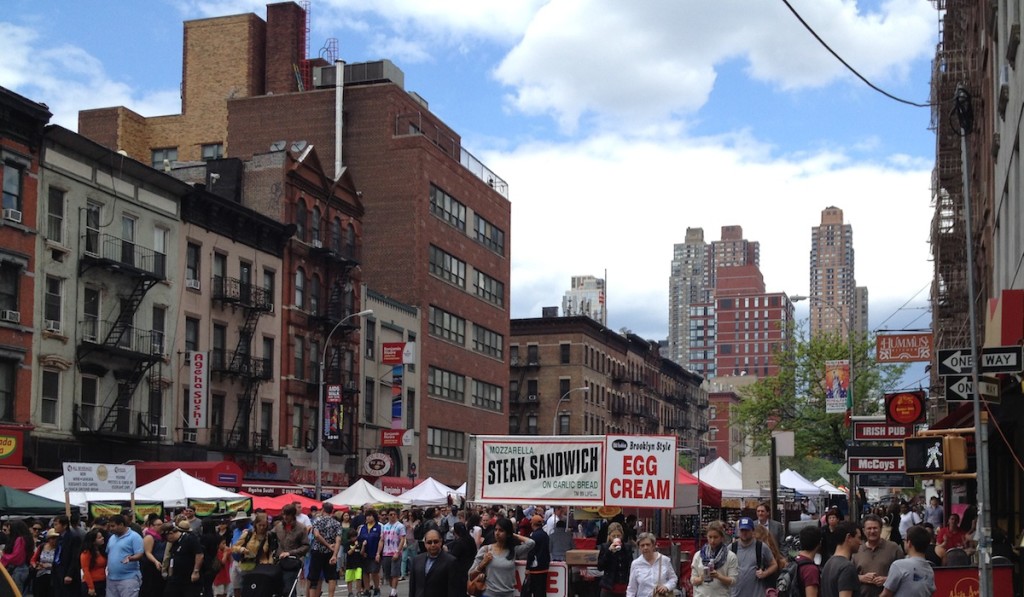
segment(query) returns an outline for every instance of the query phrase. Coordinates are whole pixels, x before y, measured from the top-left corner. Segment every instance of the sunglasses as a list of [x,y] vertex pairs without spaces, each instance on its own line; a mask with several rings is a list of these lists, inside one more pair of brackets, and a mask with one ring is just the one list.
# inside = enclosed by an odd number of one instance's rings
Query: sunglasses
[[40,527],[32,527],[32,531],[37,532],[37,533],[42,531],[42,528]]

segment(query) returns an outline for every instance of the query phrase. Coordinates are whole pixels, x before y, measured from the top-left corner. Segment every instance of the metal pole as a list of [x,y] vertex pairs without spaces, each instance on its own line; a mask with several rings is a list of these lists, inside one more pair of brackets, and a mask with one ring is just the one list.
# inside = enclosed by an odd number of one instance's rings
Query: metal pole
[[552,425],[552,435],[557,435],[556,431],[557,429],[557,420],[560,406],[563,402],[567,401],[570,394],[575,391],[589,392],[590,388],[587,386],[582,386],[584,387],[573,388],[569,390],[561,396],[557,403],[553,414]]
[[776,497],[778,490],[779,481],[778,477],[779,473],[778,469],[777,450],[777,445],[776,436],[772,433],[770,445],[770,494],[769,498],[770,512],[770,519],[776,519],[777,515],[776,510]]
[[975,424],[976,458],[977,524],[978,538],[979,597],[991,597],[993,589],[991,571],[990,529],[988,519],[988,505],[989,501],[988,472],[987,419],[982,420],[981,399],[979,388],[979,368],[974,275],[973,226],[971,212],[969,155],[966,139],[973,128],[973,115],[970,94],[962,85],[958,85],[954,100],[954,110],[957,114],[961,130],[961,142],[965,241],[966,247],[966,271],[968,294],[969,330],[972,363],[971,374],[974,393],[973,401],[973,413]]
[[[851,301],[848,306],[849,310],[849,320],[847,324],[848,339],[849,345],[849,382],[847,412],[847,418],[846,423],[848,427],[851,423],[852,418],[855,414],[855,354],[854,331],[853,321],[854,317],[853,309],[855,301]],[[860,511],[858,502],[857,485],[857,474],[850,474],[850,506],[851,520],[855,522],[860,520]],[[854,289],[854,297],[856,294],[856,289]]]
[[331,337],[340,327],[350,319],[357,317],[372,315],[373,310],[365,310],[360,312],[346,316],[334,326],[325,338],[320,362],[319,381],[319,398],[317,422],[317,447],[315,491],[314,499],[320,500],[322,495],[322,476],[324,468],[323,455],[324,450],[323,443],[325,432],[324,422],[325,408],[325,383],[326,371],[325,367],[326,355]]

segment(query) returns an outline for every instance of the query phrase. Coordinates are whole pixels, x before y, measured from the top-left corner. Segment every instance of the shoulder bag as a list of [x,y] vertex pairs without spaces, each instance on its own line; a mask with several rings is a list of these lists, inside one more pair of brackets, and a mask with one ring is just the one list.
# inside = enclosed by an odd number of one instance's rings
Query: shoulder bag
[[[479,568],[477,572],[471,575],[467,583],[467,594],[473,597],[481,597],[484,593],[486,589],[486,565]],[[488,546],[488,553],[490,553],[490,549]]]

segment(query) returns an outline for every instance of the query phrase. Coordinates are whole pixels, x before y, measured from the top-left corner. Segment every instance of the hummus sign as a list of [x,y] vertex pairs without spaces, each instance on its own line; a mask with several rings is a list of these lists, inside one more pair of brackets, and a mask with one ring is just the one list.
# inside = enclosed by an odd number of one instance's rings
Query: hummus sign
[[522,502],[553,505],[630,506],[654,508],[673,508],[675,501],[675,478],[676,436],[609,436],[534,437],[514,436],[477,436],[472,438],[471,487],[469,492],[474,502]]

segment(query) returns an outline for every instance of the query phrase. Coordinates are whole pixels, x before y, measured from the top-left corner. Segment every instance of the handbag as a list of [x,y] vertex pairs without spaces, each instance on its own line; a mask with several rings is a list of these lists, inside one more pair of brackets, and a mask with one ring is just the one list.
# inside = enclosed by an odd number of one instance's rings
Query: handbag
[[293,556],[278,559],[278,564],[283,572],[294,572],[300,570],[303,564],[301,559]]
[[470,578],[467,583],[467,594],[473,597],[481,597],[484,593],[486,589],[486,573],[482,571],[479,571]]

